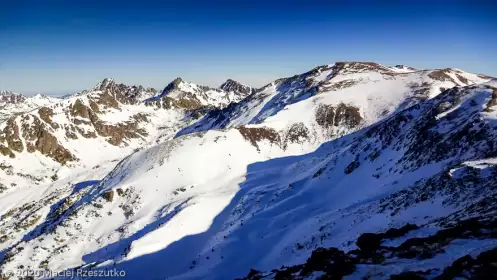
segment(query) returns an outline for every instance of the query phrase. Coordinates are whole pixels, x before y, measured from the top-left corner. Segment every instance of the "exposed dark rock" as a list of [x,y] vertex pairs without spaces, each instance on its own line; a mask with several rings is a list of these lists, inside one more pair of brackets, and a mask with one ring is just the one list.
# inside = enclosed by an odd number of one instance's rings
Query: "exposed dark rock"
[[267,140],[272,143],[278,145],[280,145],[281,141],[279,134],[275,130],[271,128],[261,127],[254,128],[250,127],[242,126],[238,128],[238,130],[246,140],[251,142],[258,150],[259,148],[257,143],[264,140]]
[[350,79],[346,79],[348,80],[343,80],[336,82],[335,82],[328,87],[324,88],[321,90],[319,91],[339,90],[351,87],[359,83],[359,81],[358,80]]
[[89,119],[90,114],[91,110],[85,105],[83,103],[80,99],[77,99],[74,104],[70,107],[70,114],[75,117],[81,117],[87,119]]
[[[105,107],[117,109],[119,108],[119,104],[115,97],[111,96],[108,92],[109,91],[104,91],[104,92],[98,95],[98,100],[97,98],[96,104],[102,105]],[[91,103],[90,105],[94,104],[95,103]],[[92,106],[95,107],[95,105]]]
[[377,249],[381,246],[382,236],[378,234],[372,233],[362,233],[357,240],[356,244],[361,250],[368,251],[372,251]]
[[360,162],[355,160],[353,161],[346,167],[344,171],[346,175],[351,173],[360,166]]
[[497,105],[497,88],[491,88],[492,90],[492,94],[491,98],[486,105],[485,111],[487,112],[491,112],[495,110],[493,107]]
[[460,82],[466,85],[472,84],[471,83],[468,79],[461,75],[459,70],[448,68],[444,68],[446,69],[439,69],[435,70],[428,74],[429,77],[435,80],[451,82],[455,84],[459,84],[454,78],[449,75],[450,74],[454,75]]
[[23,122],[22,126],[23,136],[27,143],[27,151],[31,153],[38,151],[43,154],[49,157],[62,164],[72,161],[77,159],[66,149],[59,143],[57,138],[49,132],[47,127],[37,116],[31,115],[30,117],[34,119],[30,122]]
[[460,258],[453,262],[452,265],[444,269],[443,273],[434,279],[440,280],[445,279],[450,279],[467,278],[469,274],[471,279],[494,279],[497,275],[497,248],[486,251],[478,255],[475,259],[468,255]]
[[315,117],[318,124],[324,127],[336,126],[343,125],[349,128],[352,128],[360,124],[362,120],[358,108],[341,103],[335,107],[331,105],[320,104],[316,110]]
[[342,251],[335,248],[316,248],[313,252],[310,258],[306,262],[301,270],[300,275],[304,276],[309,275],[314,271],[321,271],[325,272],[325,279],[340,279],[344,276],[351,274],[355,271],[355,260],[347,255]]
[[389,279],[392,280],[422,280],[427,278],[425,277],[423,272],[411,271],[408,272],[404,272],[399,274],[391,275]]
[[4,90],[0,91],[0,103],[3,103],[16,104],[24,102],[26,99],[26,97],[21,94],[10,92],[12,91],[7,91]]
[[231,79],[229,79],[219,87],[221,89],[228,92],[234,92],[242,96],[247,96],[255,92],[255,89],[252,88],[248,86],[243,85]]
[[114,193],[111,189],[110,191],[108,191],[102,194],[102,197],[109,202],[112,202],[114,197]]
[[0,141],[3,137],[8,144],[8,148],[13,151],[17,152],[21,152],[25,149],[20,138],[20,132],[19,127],[16,122],[16,117],[11,117],[11,118],[7,120],[6,125],[3,131],[3,133],[4,137],[0,136]]
[[250,271],[248,275],[246,276],[250,279],[255,279],[253,280],[257,279],[256,276],[261,272],[254,269],[250,269]]
[[285,143],[289,142],[294,143],[301,143],[305,141],[306,140],[308,140],[310,132],[308,128],[302,123],[296,123],[291,125],[285,136]]
[[[398,247],[386,247],[380,245],[385,239],[396,238],[404,236],[410,231],[419,228],[415,225],[408,224],[400,228],[392,228],[383,233],[365,233],[359,236],[356,243],[360,249],[346,253],[336,248],[318,248],[313,251],[311,256],[304,264],[272,270],[270,274],[256,271],[244,279],[258,279],[270,275],[278,275],[279,279],[303,279],[315,272],[323,273],[319,279],[338,279],[356,272],[356,265],[364,265],[374,270],[374,265],[386,265],[387,261],[394,263],[400,259],[405,259],[434,257],[438,253],[443,253],[439,251],[455,239],[463,239],[494,236],[497,232],[497,220],[481,221],[474,219],[461,221],[450,227],[442,230],[431,236],[420,238],[410,238]],[[493,279],[497,273],[497,268],[495,264],[497,260],[497,248],[482,252],[476,259],[466,256],[460,258],[444,270],[436,279],[454,279],[460,277],[468,279]],[[425,279],[429,276],[433,277],[433,271],[405,271],[399,274],[390,275],[388,279]]]
[[5,155],[3,156],[7,156],[11,158],[15,158],[15,154],[10,149],[6,147],[1,144],[0,145],[0,154]]
[[54,123],[51,118],[52,118],[53,114],[53,110],[49,108],[45,107],[43,107],[38,110],[38,114],[39,114],[41,119],[45,122],[49,124],[51,127],[55,129],[58,128],[58,124]]
[[335,65],[338,69],[339,73],[344,74],[357,73],[372,72],[376,72],[384,74],[392,74],[396,73],[394,72],[390,69],[379,64],[374,62],[339,62],[335,63]]

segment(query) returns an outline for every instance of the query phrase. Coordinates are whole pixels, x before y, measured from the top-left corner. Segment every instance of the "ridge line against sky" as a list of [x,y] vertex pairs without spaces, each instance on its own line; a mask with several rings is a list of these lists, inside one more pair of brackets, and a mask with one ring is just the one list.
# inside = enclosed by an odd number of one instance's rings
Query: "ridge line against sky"
[[124,83],[161,88],[178,76],[194,83],[217,86],[229,78],[254,87],[260,87],[276,79],[304,72],[316,66],[339,61],[372,61],[387,65],[405,64],[420,69],[454,67],[470,72],[497,76],[497,30],[496,1],[425,1],[260,1],[145,1],[131,2],[110,0],[106,1],[38,1],[28,0],[3,2],[0,9],[0,88],[27,94],[43,93],[50,94],[74,93],[89,88],[107,76]]

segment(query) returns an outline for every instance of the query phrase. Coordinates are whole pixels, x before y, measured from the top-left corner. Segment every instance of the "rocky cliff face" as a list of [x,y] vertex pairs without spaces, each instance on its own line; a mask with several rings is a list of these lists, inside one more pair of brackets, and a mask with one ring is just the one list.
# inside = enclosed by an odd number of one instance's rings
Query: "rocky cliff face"
[[[140,86],[133,86],[129,87],[122,84],[118,84],[109,79],[105,79],[89,92],[50,106],[40,108],[36,111],[10,117],[4,124],[3,132],[0,137],[3,153],[15,159],[17,153],[21,153],[25,151],[29,153],[39,152],[44,155],[61,164],[78,160],[78,157],[65,148],[63,143],[69,140],[76,140],[80,138],[104,138],[109,143],[116,146],[122,145],[125,139],[141,138],[147,135],[146,131],[138,127],[138,123],[147,121],[146,116],[140,113],[132,115],[128,121],[115,124],[110,124],[101,120],[99,115],[104,115],[114,110],[119,111],[123,110],[122,106],[139,104],[142,100],[156,93],[151,89],[147,90]],[[59,139],[56,135],[60,135],[64,133],[65,137]]]
[[20,94],[5,90],[0,90],[0,104],[2,103],[11,104],[15,104],[23,102],[26,100],[26,97]]
[[231,79],[228,79],[227,81],[222,84],[219,88],[227,92],[233,92],[243,98],[248,96],[256,91],[257,90],[253,88],[242,84],[238,82]]

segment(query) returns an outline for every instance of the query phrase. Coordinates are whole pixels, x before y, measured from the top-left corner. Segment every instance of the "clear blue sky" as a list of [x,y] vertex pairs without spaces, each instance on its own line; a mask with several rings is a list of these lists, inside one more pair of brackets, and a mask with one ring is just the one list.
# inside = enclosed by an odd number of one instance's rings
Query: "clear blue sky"
[[76,92],[89,87],[108,76],[121,82],[161,88],[178,76],[196,83],[217,86],[229,77],[250,85],[261,86],[276,78],[306,71],[315,66],[340,61],[375,61],[386,65],[405,64],[420,68],[434,68],[455,67],[469,71],[497,76],[497,1],[400,1],[268,1],[253,0],[209,1],[92,1],[37,1],[16,0],[0,2],[0,89],[7,89],[27,94],[42,93],[56,94]]

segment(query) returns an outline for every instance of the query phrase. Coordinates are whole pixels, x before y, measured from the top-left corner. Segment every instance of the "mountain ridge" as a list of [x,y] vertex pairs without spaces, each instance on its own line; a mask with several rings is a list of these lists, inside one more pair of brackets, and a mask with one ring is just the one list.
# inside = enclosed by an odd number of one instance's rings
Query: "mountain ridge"
[[[241,84],[233,81],[219,90],[176,79],[159,93],[139,86],[128,86],[105,80],[86,92],[10,118],[0,126],[0,150],[8,154],[0,157],[0,260],[0,274],[11,277],[8,273],[20,265],[30,268],[48,268],[55,271],[110,268],[127,269],[128,277],[137,278],[144,269],[153,277],[187,279],[228,279],[245,275],[253,268],[250,278],[265,277],[272,280],[279,273],[295,279],[306,279],[340,270],[311,266],[317,254],[329,266],[338,258],[351,260],[347,274],[359,277],[369,275],[381,279],[406,271],[423,271],[436,277],[469,250],[477,255],[483,252],[480,247],[495,248],[497,244],[493,238],[491,216],[496,207],[491,199],[497,192],[493,186],[497,151],[496,116],[497,85],[494,80],[455,69],[412,70],[405,67],[398,69],[368,62],[340,62],[316,67],[304,73],[276,80],[257,90],[246,90],[236,99],[228,92]],[[447,226],[472,217],[478,219],[469,236],[455,232]],[[430,248],[398,246],[404,241],[416,242],[411,236],[422,236]],[[60,153],[69,161],[56,162]],[[445,256],[444,262],[436,262],[436,256]],[[407,223],[417,225],[400,231]],[[318,246],[337,249],[317,250]],[[416,261],[425,255],[427,262]],[[468,228],[462,222],[457,228]],[[481,239],[470,239],[477,234]]]

